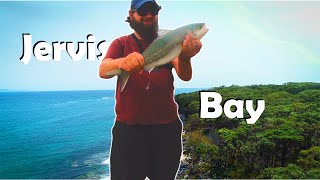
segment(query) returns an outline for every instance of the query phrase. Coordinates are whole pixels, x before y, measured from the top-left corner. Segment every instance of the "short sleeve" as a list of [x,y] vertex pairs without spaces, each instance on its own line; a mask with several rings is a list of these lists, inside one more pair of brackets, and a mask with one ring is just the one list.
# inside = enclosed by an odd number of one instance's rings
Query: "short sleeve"
[[120,40],[120,38],[116,39],[110,44],[110,45],[106,54],[105,58],[109,58],[116,59],[123,57],[123,54],[124,48]]

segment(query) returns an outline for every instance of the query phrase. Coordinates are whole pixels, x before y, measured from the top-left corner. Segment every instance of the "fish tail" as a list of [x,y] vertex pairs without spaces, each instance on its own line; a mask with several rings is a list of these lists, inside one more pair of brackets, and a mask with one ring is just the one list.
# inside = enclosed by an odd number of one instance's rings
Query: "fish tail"
[[122,92],[125,87],[130,76],[130,73],[126,71],[122,71],[122,73],[118,76],[120,83],[120,92]]
[[108,72],[107,73],[108,76],[120,75],[123,71],[121,68],[119,68]]

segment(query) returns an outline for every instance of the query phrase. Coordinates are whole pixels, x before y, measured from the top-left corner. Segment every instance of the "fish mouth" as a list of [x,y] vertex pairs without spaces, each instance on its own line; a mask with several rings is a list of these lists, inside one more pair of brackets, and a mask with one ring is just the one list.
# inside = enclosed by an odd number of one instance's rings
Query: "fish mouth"
[[199,36],[199,37],[197,38],[202,39],[209,30],[206,26],[206,24],[204,23],[200,31]]
[[206,24],[204,24],[202,28],[202,30],[204,33],[205,35],[209,30],[206,26]]

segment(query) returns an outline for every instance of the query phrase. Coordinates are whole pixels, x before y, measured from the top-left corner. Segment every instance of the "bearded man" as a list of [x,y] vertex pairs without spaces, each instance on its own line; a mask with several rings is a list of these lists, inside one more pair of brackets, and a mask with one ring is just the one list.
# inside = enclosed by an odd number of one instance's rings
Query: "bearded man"
[[131,73],[124,90],[120,92],[120,82],[118,77],[116,88],[116,107],[115,105],[116,118],[115,123],[112,129],[112,144],[110,154],[110,174],[112,180],[142,180],[147,177],[152,180],[170,180],[175,179],[180,163],[180,159],[182,151],[182,123],[178,116],[177,105],[174,99],[174,78],[171,70],[174,69],[180,79],[188,82],[192,76],[192,68],[190,59],[200,51],[202,45],[199,39],[195,39],[191,34],[186,35],[181,54],[169,63],[156,68],[150,72],[144,70],[144,58],[141,53],[147,48],[158,35],[158,14],[161,8],[155,0],[132,0],[127,21],[134,31],[132,34],[123,36],[116,39],[112,42],[103,61],[100,63],[99,74],[101,78],[108,79],[114,77],[107,75],[108,72],[120,68]]

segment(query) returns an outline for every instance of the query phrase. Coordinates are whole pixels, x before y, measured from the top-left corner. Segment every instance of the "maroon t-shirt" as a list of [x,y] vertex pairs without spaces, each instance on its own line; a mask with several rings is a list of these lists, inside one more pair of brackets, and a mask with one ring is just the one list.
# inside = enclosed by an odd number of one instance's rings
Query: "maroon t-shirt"
[[[144,70],[142,74],[138,72],[131,73],[125,88],[120,93],[120,83],[118,78],[116,90],[116,105],[115,109],[116,113],[116,120],[130,124],[141,124],[145,125],[158,124],[167,124],[173,121],[177,118],[177,105],[174,100],[174,93],[173,95],[174,87],[173,82],[174,80],[172,72],[172,66],[169,62],[169,64],[156,68],[150,73]],[[124,57],[133,52],[139,52],[139,46],[131,36],[127,35],[116,39],[110,45],[105,58],[110,58],[115,59]],[[146,49],[150,44],[140,39],[143,49]]]

